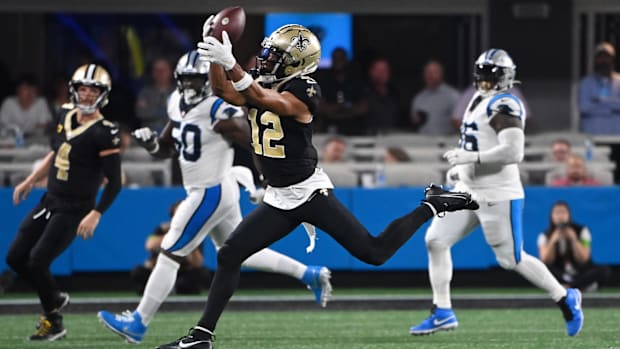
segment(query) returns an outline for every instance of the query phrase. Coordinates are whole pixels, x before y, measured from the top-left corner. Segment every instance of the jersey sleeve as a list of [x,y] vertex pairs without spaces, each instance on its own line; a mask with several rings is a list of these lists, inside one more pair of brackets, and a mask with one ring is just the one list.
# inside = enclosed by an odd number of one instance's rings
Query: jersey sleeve
[[283,88],[282,92],[286,91],[291,93],[297,97],[300,100],[306,104],[310,112],[310,113],[314,114],[317,108],[321,98],[321,92],[320,87],[314,79],[307,77],[303,78],[297,78],[292,80]]
[[234,118],[239,118],[244,117],[245,114],[242,108],[237,106],[234,106],[225,102],[223,102],[216,111],[215,116],[215,120],[226,120]]
[[487,116],[490,118],[499,113],[519,118],[519,119],[524,120],[525,118],[525,111],[522,103],[517,97],[513,95],[508,93],[503,93],[505,94],[500,94],[491,98],[487,107]]
[[101,126],[97,132],[95,142],[97,150],[100,151],[120,148],[121,144],[120,134],[120,130],[116,124],[107,120],[103,120]]

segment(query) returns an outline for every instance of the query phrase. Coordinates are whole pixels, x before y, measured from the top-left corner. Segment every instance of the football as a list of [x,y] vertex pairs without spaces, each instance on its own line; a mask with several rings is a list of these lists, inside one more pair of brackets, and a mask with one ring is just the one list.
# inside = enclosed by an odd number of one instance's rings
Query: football
[[221,41],[222,39],[221,35],[223,31],[227,32],[232,43],[237,42],[241,37],[244,30],[246,18],[245,12],[243,8],[239,6],[225,8],[218,12],[215,16],[212,22],[210,34],[209,35],[214,37]]

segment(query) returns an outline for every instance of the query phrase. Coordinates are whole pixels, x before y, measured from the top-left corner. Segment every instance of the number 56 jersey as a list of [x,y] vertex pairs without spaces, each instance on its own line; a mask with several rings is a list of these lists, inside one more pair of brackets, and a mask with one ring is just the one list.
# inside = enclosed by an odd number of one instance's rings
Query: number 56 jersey
[[[526,112],[523,104],[515,95],[508,93],[501,93],[485,97],[476,92],[464,114],[461,126],[460,148],[469,151],[486,151],[498,145],[497,133],[490,123],[493,117],[499,113],[505,114],[520,119],[524,128],[525,126]],[[469,190],[476,195],[478,200],[485,201],[498,201],[518,199],[524,197],[524,193],[517,164],[504,164],[494,163],[483,164],[474,163],[458,165],[459,184],[463,185]]]
[[245,114],[241,108],[233,106],[214,96],[210,96],[191,108],[185,104],[180,93],[176,89],[170,96],[168,102],[168,113],[172,126],[172,137],[176,146],[185,190],[192,188],[208,188],[220,183],[228,173],[232,166],[234,155],[234,150],[226,139],[213,129],[217,121],[244,116]]

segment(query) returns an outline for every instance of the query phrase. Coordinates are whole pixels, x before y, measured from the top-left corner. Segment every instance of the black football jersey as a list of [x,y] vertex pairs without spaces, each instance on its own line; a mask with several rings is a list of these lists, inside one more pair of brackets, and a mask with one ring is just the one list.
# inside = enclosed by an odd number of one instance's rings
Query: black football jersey
[[121,142],[119,128],[113,123],[101,118],[82,124],[77,123],[77,109],[71,109],[64,112],[57,121],[56,129],[51,140],[51,147],[55,153],[55,157],[49,171],[48,178],[48,192],[53,195],[64,199],[87,200],[95,200],[98,190],[102,183],[103,175],[100,152],[105,150],[118,149]]
[[[312,143],[312,127],[311,123],[306,124],[296,121],[293,116],[278,115],[268,110],[248,105],[253,148],[258,157],[263,174],[269,185],[276,187],[283,187],[298,183],[311,176],[317,166],[317,152]],[[287,91],[306,104],[310,112],[314,115],[321,97],[320,88],[316,81],[308,77],[297,77],[286,83],[277,90],[281,92]]]

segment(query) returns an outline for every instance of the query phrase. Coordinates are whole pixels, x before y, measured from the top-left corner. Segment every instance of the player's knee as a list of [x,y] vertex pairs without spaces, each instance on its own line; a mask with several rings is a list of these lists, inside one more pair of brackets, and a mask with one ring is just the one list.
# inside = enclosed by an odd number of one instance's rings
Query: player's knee
[[438,237],[430,237],[427,235],[425,239],[426,246],[428,251],[431,252],[445,250],[450,248],[450,246],[443,241]]
[[225,243],[219,250],[217,256],[218,266],[227,267],[231,267],[240,266],[244,259],[242,259],[240,255],[235,248]]
[[19,254],[9,252],[7,255],[6,260],[7,265],[16,272],[20,273],[25,269],[27,262],[27,260],[26,260],[17,255]]
[[512,270],[516,268],[517,264],[518,264],[514,257],[510,256],[511,257],[505,256],[497,256],[496,259],[501,268],[508,270]]

